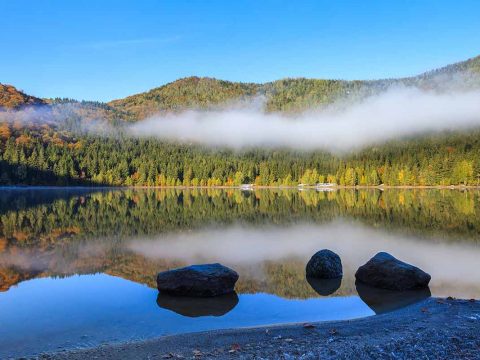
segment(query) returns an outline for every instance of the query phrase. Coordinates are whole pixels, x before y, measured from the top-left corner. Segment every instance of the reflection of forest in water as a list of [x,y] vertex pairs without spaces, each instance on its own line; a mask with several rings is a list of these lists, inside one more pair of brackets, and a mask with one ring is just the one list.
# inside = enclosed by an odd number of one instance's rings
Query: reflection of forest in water
[[[13,285],[30,278],[101,272],[117,276],[155,287],[155,273],[161,270],[187,264],[185,260],[172,258],[150,258],[132,250],[127,244],[134,239],[158,239],[158,236],[195,233],[204,229],[221,229],[227,226],[259,227],[304,224],[326,224],[338,219],[354,220],[372,228],[380,228],[391,232],[449,243],[461,241],[473,245],[478,244],[480,231],[480,210],[479,193],[472,191],[434,190],[344,190],[328,192],[281,190],[260,190],[253,192],[214,189],[202,190],[159,189],[153,190],[130,190],[70,191],[52,190],[3,190],[0,196],[0,290],[7,290]],[[241,276],[237,289],[240,293],[266,292],[285,297],[305,298],[318,295],[304,278],[305,256],[287,255],[279,259],[267,259],[252,267],[247,264],[235,264]],[[340,289],[334,295],[354,294],[355,290],[353,275],[355,269],[348,269],[348,263]],[[297,244],[302,247],[302,233],[298,233]]]

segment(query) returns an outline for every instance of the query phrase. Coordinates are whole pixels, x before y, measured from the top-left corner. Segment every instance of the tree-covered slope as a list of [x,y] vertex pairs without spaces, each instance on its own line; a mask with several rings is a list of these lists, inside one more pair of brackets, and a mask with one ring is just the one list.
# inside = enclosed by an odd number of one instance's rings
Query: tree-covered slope
[[425,89],[435,89],[439,90],[463,87],[467,88],[480,87],[480,56],[425,73],[414,77],[398,79],[368,80],[358,80],[352,81],[320,79],[294,78],[283,79],[263,84],[244,83],[224,81],[211,78],[205,78],[191,77],[178,80],[147,92],[130,96],[126,98],[112,101],[108,105],[128,115],[129,119],[142,119],[154,113],[190,109],[204,109],[212,106],[216,106],[236,100],[252,98],[260,95],[266,97],[266,111],[284,111],[289,112],[302,111],[312,107],[328,105],[340,99],[354,101],[367,96],[380,93],[393,85],[401,85],[414,86]]
[[468,60],[449,65],[439,69],[427,72],[419,76],[426,77],[441,74],[451,74],[463,72],[468,72],[479,75],[480,73],[480,56],[476,56],[476,57],[468,59]]
[[[204,78],[186,78],[142,94],[107,104],[56,99],[43,106],[39,112],[22,119],[22,112],[0,111],[0,184],[67,185],[82,183],[92,184],[152,186],[157,185],[230,186],[248,182],[263,185],[285,186],[301,183],[332,182],[342,185],[384,185],[401,186],[434,185],[478,185],[480,180],[480,143],[479,128],[474,131],[425,135],[412,139],[401,139],[340,156],[321,151],[300,152],[289,149],[249,149],[240,152],[227,149],[202,147],[148,139],[137,139],[118,132],[117,136],[101,136],[96,132],[84,133],[84,127],[90,128],[96,119],[109,119],[108,130],[117,129],[110,125],[116,121],[138,119],[157,111],[178,111],[190,108],[206,108],[261,94],[266,97],[268,111],[296,111],[320,104],[328,104],[343,96],[358,97],[384,90],[393,84],[404,84],[441,90],[439,84],[448,88],[457,82],[462,86],[476,85],[479,57],[409,79],[370,81],[350,81],[295,79],[282,80],[262,85],[234,83]],[[26,96],[23,103],[35,102]],[[448,79],[440,84],[439,77]],[[60,117],[64,122],[51,121]]]
[[283,79],[262,85],[261,89],[267,98],[266,106],[268,111],[285,111],[289,112],[302,111],[314,107],[327,105],[341,99],[351,102],[372,95],[378,94],[393,86],[414,86],[419,88],[439,91],[480,88],[480,56],[418,75],[413,77],[394,79],[370,80],[356,80],[352,81],[336,80],[309,79],[305,78]]
[[428,72],[414,77],[399,79],[369,80],[357,80],[353,81],[320,79],[294,78],[283,79],[263,84],[232,82],[210,78],[188,77],[172,82],[151,90],[106,103],[83,101],[68,99],[40,99],[23,93],[12,86],[0,84],[0,109],[17,109],[29,105],[47,104],[63,111],[67,110],[71,115],[89,120],[97,119],[137,121],[156,113],[176,112],[188,109],[205,109],[231,103],[240,100],[246,100],[261,96],[265,98],[265,111],[294,112],[303,111],[312,107],[324,106],[339,100],[354,101],[384,91],[393,85],[404,85],[436,90],[449,89],[453,87],[480,88],[480,56]]
[[42,104],[45,102],[40,99],[33,96],[28,95],[17,89],[13,85],[0,84],[0,110],[5,109],[16,109],[21,108],[25,106]]
[[256,84],[230,82],[211,78],[188,77],[176,81],[137,95],[133,95],[123,99],[113,101],[109,103],[110,107],[126,112],[136,119],[142,119],[157,112],[176,111],[188,109],[204,109],[214,105],[219,105],[229,101],[236,100],[255,95],[259,91],[260,86]]

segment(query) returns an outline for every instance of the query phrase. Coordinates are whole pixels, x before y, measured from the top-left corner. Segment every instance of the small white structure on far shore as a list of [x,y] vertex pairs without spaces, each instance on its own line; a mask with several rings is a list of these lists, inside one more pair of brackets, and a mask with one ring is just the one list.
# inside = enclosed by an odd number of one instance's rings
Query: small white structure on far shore
[[253,184],[241,184],[240,187],[240,189],[245,191],[249,191],[253,190]]
[[334,183],[317,183],[316,186],[318,188],[330,187],[334,187],[337,185]]

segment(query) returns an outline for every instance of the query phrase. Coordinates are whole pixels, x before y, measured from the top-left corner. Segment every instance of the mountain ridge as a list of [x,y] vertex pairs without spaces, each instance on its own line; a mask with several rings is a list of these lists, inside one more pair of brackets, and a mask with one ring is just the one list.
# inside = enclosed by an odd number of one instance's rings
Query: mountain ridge
[[[203,100],[204,95],[202,91],[208,84],[214,85],[213,89],[217,94],[222,87],[226,90],[220,97],[225,101],[230,101],[250,96],[263,95],[267,98],[266,111],[299,111],[304,110],[310,106],[319,106],[331,103],[346,95],[355,95],[360,97],[380,92],[394,84],[418,85],[425,88],[431,88],[438,85],[434,79],[446,74],[444,81],[453,80],[453,77],[460,73],[469,72],[480,75],[480,55],[466,60],[422,73],[412,77],[368,80],[315,79],[302,77],[296,78],[286,78],[264,83],[252,83],[234,82],[206,77],[186,77],[149,90],[145,92],[132,95],[125,98],[111,101],[107,104],[123,111],[137,113],[137,108],[144,102],[148,103],[149,110],[141,115],[150,115],[154,113],[171,110],[182,110],[182,102],[177,102],[175,108],[165,106],[164,99],[172,97],[172,93],[178,92],[182,85],[187,89],[190,96],[189,101],[190,108],[193,104],[199,108],[204,108],[208,105],[217,104],[219,102],[211,102],[207,105]],[[236,88],[236,96],[229,96],[230,88]],[[196,96],[200,97],[197,102],[193,101]],[[155,99],[160,99],[156,104]],[[480,82],[474,85],[480,86]]]
[[480,55],[466,60],[422,73],[412,77],[371,80],[352,80],[300,78],[286,78],[264,83],[235,82],[208,77],[191,76],[178,79],[150,90],[107,102],[79,101],[68,99],[41,99],[24,93],[11,85],[0,85],[0,109],[18,109],[26,106],[47,104],[52,106],[68,103],[74,104],[79,115],[87,113],[89,118],[100,118],[137,121],[157,113],[179,112],[190,109],[207,109],[234,101],[252,99],[259,95],[265,97],[265,110],[271,112],[300,112],[312,107],[328,105],[343,97],[353,100],[380,93],[393,85],[402,85],[415,86],[426,89],[436,89],[447,84],[455,83],[459,74],[463,74],[462,85],[480,88],[480,76],[466,76],[465,74],[480,75]]

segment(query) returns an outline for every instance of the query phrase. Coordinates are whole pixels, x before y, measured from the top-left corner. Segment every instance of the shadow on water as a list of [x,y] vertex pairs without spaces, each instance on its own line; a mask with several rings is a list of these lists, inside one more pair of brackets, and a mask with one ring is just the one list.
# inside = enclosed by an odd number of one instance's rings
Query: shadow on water
[[307,275],[306,279],[310,286],[319,294],[323,296],[327,296],[332,294],[336,292],[340,287],[342,282],[342,278],[330,279],[320,279],[309,277]]
[[67,201],[102,191],[108,191],[111,189],[90,187],[50,188],[45,188],[39,187],[35,188],[9,187],[4,187],[0,186],[0,215],[8,213],[10,211],[27,211],[36,206],[45,204],[50,206],[54,201],[63,200]]
[[157,299],[157,305],[162,308],[166,309],[187,317],[217,316],[222,316],[231,311],[238,304],[239,300],[238,296],[234,291],[233,293],[227,294],[221,296],[200,298],[192,297],[173,296],[171,295],[159,293]]
[[0,185],[17,185],[40,186],[108,186],[108,184],[91,181],[91,180],[74,177],[67,175],[61,175],[51,170],[41,169],[34,167],[20,164],[10,163],[4,160],[0,160]]
[[377,315],[399,309],[431,297],[431,293],[429,287],[425,288],[405,291],[396,291],[374,288],[357,281],[355,285],[359,296]]
[[[43,170],[28,166],[15,164],[11,164],[3,160],[0,160],[0,214],[13,210],[15,211],[24,210],[40,204],[51,203],[58,199],[68,199],[77,196],[85,195],[95,191],[99,191],[100,187],[106,186],[106,184],[93,182],[89,180],[69,177],[56,174],[50,170]],[[67,186],[71,188],[61,188]]]

